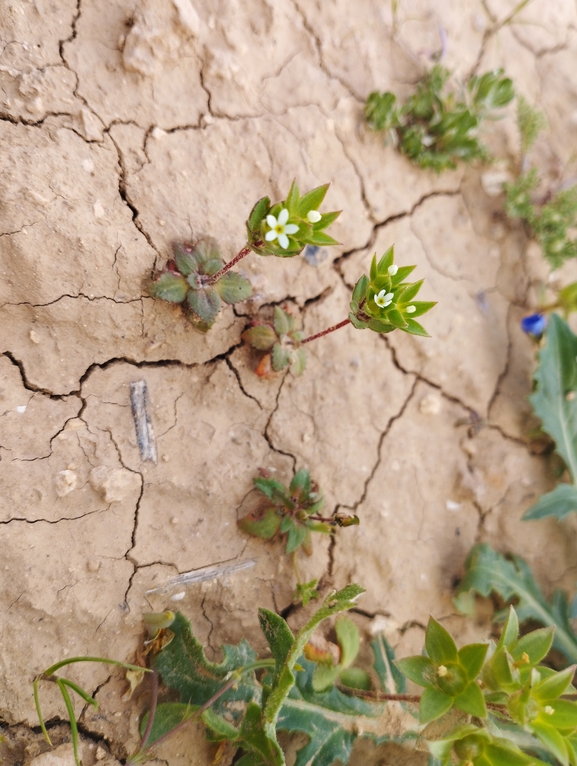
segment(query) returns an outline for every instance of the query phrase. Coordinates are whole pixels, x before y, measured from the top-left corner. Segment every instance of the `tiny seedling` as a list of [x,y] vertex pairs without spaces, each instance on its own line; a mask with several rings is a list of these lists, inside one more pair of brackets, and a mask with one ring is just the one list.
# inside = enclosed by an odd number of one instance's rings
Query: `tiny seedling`
[[336,515],[326,518],[321,516],[320,512],[324,506],[324,499],[317,484],[311,480],[309,472],[305,469],[300,469],[293,477],[288,487],[270,476],[267,471],[262,470],[260,476],[253,479],[254,486],[263,496],[263,506],[238,521],[239,528],[245,532],[262,539],[271,539],[278,534],[286,535],[286,554],[292,553],[301,547],[310,556],[312,552],[311,532],[330,533],[337,527],[356,525],[360,522],[357,516]]
[[460,161],[469,163],[475,160],[487,160],[490,156],[478,137],[480,125],[484,119],[495,119],[495,111],[508,105],[514,97],[513,81],[503,76],[503,70],[492,70],[483,75],[470,77],[461,92],[447,91],[446,86],[451,72],[437,63],[417,86],[417,91],[402,104],[398,104],[396,95],[390,92],[371,92],[365,106],[365,115],[368,127],[382,133],[410,159],[424,168],[430,168],[438,172],[455,168]]
[[243,341],[258,351],[266,352],[262,357],[255,371],[259,377],[268,378],[279,372],[288,368],[293,375],[300,376],[306,368],[306,357],[304,349],[300,345],[303,339],[303,333],[296,328],[296,321],[294,315],[275,305],[272,322],[268,322],[256,320],[242,334]]
[[522,149],[521,171],[516,181],[505,185],[506,200],[505,208],[509,217],[522,219],[530,235],[537,241],[545,257],[553,269],[558,268],[566,260],[577,256],[577,239],[570,236],[572,231],[577,225],[577,186],[548,190],[539,196],[538,190],[541,185],[541,180],[536,168],[527,168],[527,154],[545,124],[545,119],[542,113],[532,108],[525,99],[519,98],[517,117]]

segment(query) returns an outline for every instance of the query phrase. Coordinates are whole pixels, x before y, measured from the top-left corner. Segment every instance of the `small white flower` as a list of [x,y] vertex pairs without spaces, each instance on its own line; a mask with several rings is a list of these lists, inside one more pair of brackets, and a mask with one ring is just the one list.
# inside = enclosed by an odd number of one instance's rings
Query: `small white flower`
[[289,213],[288,209],[284,208],[280,212],[277,218],[270,214],[266,216],[266,221],[270,229],[265,235],[265,240],[271,242],[278,238],[278,243],[283,249],[287,249],[289,245],[288,235],[297,233],[299,227],[295,224],[287,224]]
[[553,707],[548,705],[544,707],[544,712],[549,715],[553,715],[555,711]]
[[307,218],[309,222],[314,224],[321,220],[321,214],[316,210],[312,210],[307,213]]
[[394,264],[388,267],[388,274],[391,276],[393,276],[397,274],[398,270],[399,267],[396,265]]
[[374,296],[374,300],[377,305],[381,308],[385,308],[390,305],[394,297],[394,293],[387,293],[385,288],[378,293],[378,294]]
[[406,307],[405,312],[409,314],[414,313],[416,310],[416,306],[412,305],[410,305]]
[[446,666],[442,665],[439,665],[437,669],[437,673],[438,677],[444,677],[448,674],[448,670]]

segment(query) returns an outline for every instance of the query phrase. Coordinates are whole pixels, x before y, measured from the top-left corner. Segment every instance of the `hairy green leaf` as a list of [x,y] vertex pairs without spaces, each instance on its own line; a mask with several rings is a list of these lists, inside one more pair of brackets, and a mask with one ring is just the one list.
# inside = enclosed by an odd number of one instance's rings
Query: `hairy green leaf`
[[188,283],[184,277],[173,272],[168,271],[163,273],[160,277],[148,285],[148,291],[151,296],[157,298],[174,303],[180,303],[185,300],[188,289]]
[[278,339],[276,332],[269,324],[259,324],[244,331],[241,336],[243,340],[257,350],[265,351],[270,350]]
[[221,302],[218,294],[215,288],[208,287],[200,289],[190,289],[187,294],[187,300],[188,304],[194,313],[199,317],[202,322],[209,323],[213,322],[218,314],[221,306]]
[[248,299],[252,293],[252,286],[248,280],[235,272],[229,271],[222,276],[214,285],[219,295],[227,304],[231,304]]

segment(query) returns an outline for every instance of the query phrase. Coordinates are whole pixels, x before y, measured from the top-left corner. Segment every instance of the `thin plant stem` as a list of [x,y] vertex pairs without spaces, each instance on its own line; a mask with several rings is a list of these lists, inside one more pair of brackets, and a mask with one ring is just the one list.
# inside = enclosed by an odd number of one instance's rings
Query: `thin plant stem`
[[159,678],[157,670],[153,670],[151,678],[151,703],[147,725],[142,737],[138,752],[141,752],[145,747],[153,727],[158,699]]
[[252,252],[252,248],[247,245],[241,249],[233,259],[229,262],[219,271],[215,274],[208,278],[204,284],[207,285],[211,285],[218,281],[218,280],[239,262],[243,258]]
[[81,766],[78,750],[78,730],[73,705],[70,696],[66,687],[67,686],[66,679],[59,678],[56,682],[59,688],[68,712],[72,738],[73,752],[76,766]]
[[312,341],[324,336],[341,328],[352,323],[348,318],[332,326],[301,341],[301,345]]
[[420,703],[421,695],[402,694],[394,693],[387,693],[376,691],[370,691],[355,689],[338,684],[339,690],[350,695],[378,701],[394,701],[414,703]]

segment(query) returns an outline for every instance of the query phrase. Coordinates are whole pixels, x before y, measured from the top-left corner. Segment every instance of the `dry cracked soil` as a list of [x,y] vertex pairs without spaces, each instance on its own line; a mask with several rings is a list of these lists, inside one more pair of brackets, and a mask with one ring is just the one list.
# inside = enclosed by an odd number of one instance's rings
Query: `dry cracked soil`
[[[557,179],[577,146],[577,9],[574,0],[532,0],[515,16],[515,0],[400,0],[394,16],[391,2],[331,0],[2,0],[0,8],[0,713],[6,739],[3,763],[66,766],[72,762],[63,705],[49,684],[42,693],[56,748],[51,754],[39,735],[30,684],[35,674],[67,655],[101,655],[131,661],[142,640],[142,612],[179,607],[215,657],[221,643],[246,638],[262,650],[255,608],[258,604],[287,614],[293,627],[303,623],[303,610],[291,606],[295,575],[279,541],[264,543],[241,534],[235,522],[259,466],[286,481],[295,468],[307,467],[325,492],[328,510],[358,513],[360,525],[316,543],[314,557],[298,559],[303,578],[320,578],[323,592],[355,580],[368,589],[353,616],[365,636],[379,626],[401,655],[420,651],[428,614],[434,614],[462,640],[490,635],[490,608],[481,609],[474,621],[459,617],[450,599],[470,547],[479,540],[526,557],[545,591],[574,585],[575,527],[550,521],[520,523],[524,510],[555,483],[547,461],[532,449],[528,438],[534,346],[519,330],[519,319],[536,303],[538,286],[552,277],[522,228],[506,219],[487,168],[460,169],[439,176],[415,167],[363,126],[363,101],[374,88],[407,95],[446,40],[445,64],[459,77],[503,66],[520,92],[546,112],[549,127],[534,151],[543,173]],[[244,219],[259,196],[282,199],[294,177],[303,190],[330,181],[327,208],[344,210],[333,231],[341,243],[310,264],[304,259],[246,258],[239,269],[254,285],[252,301],[227,308],[208,335],[197,333],[177,308],[147,296],[146,281],[168,261],[172,240],[216,236],[228,261],[243,244]],[[425,320],[431,339],[343,330],[310,345],[305,375],[264,381],[254,375],[255,361],[239,338],[251,315],[286,301],[300,312],[307,335],[345,317],[351,288],[371,259],[395,242],[397,262],[417,264],[425,298],[439,302]],[[84,666],[69,675],[96,695],[101,707],[93,713],[79,709],[86,766],[115,763],[134,747],[146,693],[125,702],[126,681],[105,666]],[[215,753],[193,725],[158,751],[158,764],[205,766]],[[130,383],[145,380],[158,460],[141,458],[131,409]],[[507,166],[519,159],[513,106],[502,121],[489,124],[484,139]],[[395,751],[356,749],[352,763],[418,763]],[[171,578],[197,569],[206,580],[171,586]]]

